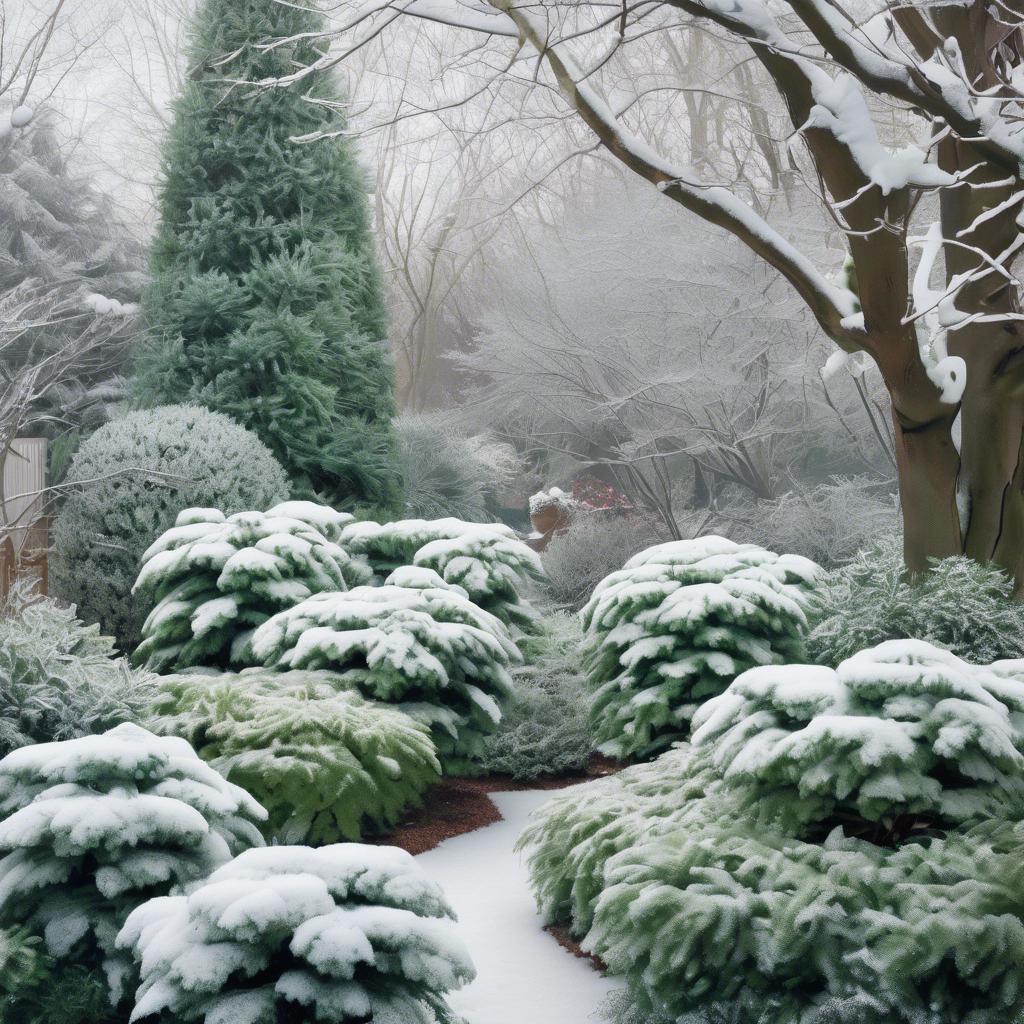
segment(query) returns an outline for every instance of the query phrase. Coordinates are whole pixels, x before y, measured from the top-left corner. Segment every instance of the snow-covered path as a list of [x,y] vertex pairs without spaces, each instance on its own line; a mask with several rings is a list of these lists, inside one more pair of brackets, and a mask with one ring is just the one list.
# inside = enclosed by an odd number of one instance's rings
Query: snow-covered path
[[478,969],[477,980],[449,997],[449,1004],[471,1024],[595,1024],[595,1010],[616,984],[603,978],[587,963],[561,948],[543,928],[528,886],[527,871],[512,849],[531,812],[553,795],[546,791],[523,791],[491,794],[504,820],[469,834],[444,841],[435,849],[416,857],[420,864],[443,887],[459,918],[459,929]]

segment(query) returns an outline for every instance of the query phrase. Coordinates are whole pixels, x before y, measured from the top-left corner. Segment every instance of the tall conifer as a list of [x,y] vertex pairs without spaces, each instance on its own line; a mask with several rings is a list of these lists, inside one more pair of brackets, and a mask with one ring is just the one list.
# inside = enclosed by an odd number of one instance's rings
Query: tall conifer
[[[389,507],[397,503],[400,485],[392,432],[393,384],[382,295],[368,218],[367,188],[350,141],[340,136],[302,143],[290,141],[298,136],[343,127],[335,105],[342,97],[329,72],[317,72],[286,87],[262,88],[249,84],[290,74],[321,56],[313,35],[324,26],[321,12],[266,0],[204,0],[193,25],[188,76],[165,147],[159,228],[150,259],[154,279],[145,304],[154,339],[138,363],[137,385],[145,404],[192,400],[229,415],[256,432],[285,466],[300,493],[316,492],[337,505]],[[268,49],[265,42],[304,34],[305,38]]]

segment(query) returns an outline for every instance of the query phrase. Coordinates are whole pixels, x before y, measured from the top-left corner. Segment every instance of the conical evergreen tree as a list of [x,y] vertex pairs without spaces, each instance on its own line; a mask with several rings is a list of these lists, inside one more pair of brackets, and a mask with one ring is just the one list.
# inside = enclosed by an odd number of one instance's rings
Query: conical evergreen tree
[[312,40],[261,49],[261,43],[323,28],[320,12],[267,0],[205,0],[196,17],[189,56],[190,73],[165,148],[159,228],[150,260],[154,279],[145,303],[155,340],[138,362],[137,385],[145,404],[192,400],[229,415],[258,434],[284,464],[300,493],[316,493],[338,506],[391,507],[398,503],[400,482],[390,422],[394,410],[391,360],[385,342],[385,314],[368,219],[366,185],[350,143],[340,137],[299,144],[290,139],[342,125],[332,104],[342,97],[328,72],[317,72],[288,87],[260,88],[242,84],[288,75],[321,56]]

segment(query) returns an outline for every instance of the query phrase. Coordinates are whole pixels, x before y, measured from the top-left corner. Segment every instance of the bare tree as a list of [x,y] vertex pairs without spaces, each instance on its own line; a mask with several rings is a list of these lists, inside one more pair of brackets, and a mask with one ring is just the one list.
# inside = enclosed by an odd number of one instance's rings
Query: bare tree
[[[473,60],[482,79],[533,80],[541,92],[578,116],[581,127],[614,158],[680,206],[734,234],[789,281],[828,337],[847,355],[865,352],[877,365],[889,394],[908,566],[923,571],[929,558],[960,553],[1004,566],[1024,585],[1024,355],[1016,257],[1023,243],[1020,228],[1024,147],[1018,74],[1024,55],[1024,10],[1018,2],[841,4],[836,0],[648,0],[622,6],[587,3],[518,4],[513,0],[383,0],[338,13],[337,34],[346,44],[322,62],[337,61],[402,17],[429,18],[468,30],[463,69]],[[690,166],[685,138],[664,117],[666,95],[685,96],[699,70],[658,59],[651,40],[700,32],[744,51],[757,72],[757,91],[782,103],[788,123],[790,157],[845,235],[852,273],[835,281],[736,187]],[[892,148],[905,124],[916,126],[917,145]],[[725,146],[744,127],[737,118],[724,131]],[[771,180],[755,181],[757,189],[771,190]],[[959,418],[962,441],[955,442],[954,425]]]

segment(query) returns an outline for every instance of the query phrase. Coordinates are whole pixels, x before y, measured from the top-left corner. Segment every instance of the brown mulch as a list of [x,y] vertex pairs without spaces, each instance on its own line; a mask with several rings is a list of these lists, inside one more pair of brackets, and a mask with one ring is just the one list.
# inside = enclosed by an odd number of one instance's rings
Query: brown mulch
[[363,840],[373,844],[398,846],[415,855],[431,850],[445,840],[471,832],[501,820],[501,816],[493,802],[488,797],[488,793],[536,789],[555,790],[616,772],[624,766],[601,755],[594,755],[584,771],[570,775],[524,781],[518,781],[507,776],[465,777],[447,777],[428,791],[421,806],[409,812],[389,835]]
[[599,972],[607,973],[607,965],[598,957],[581,949],[579,942],[571,935],[566,925],[556,923],[547,925],[543,929],[550,934],[560,946],[578,958],[588,960]]

